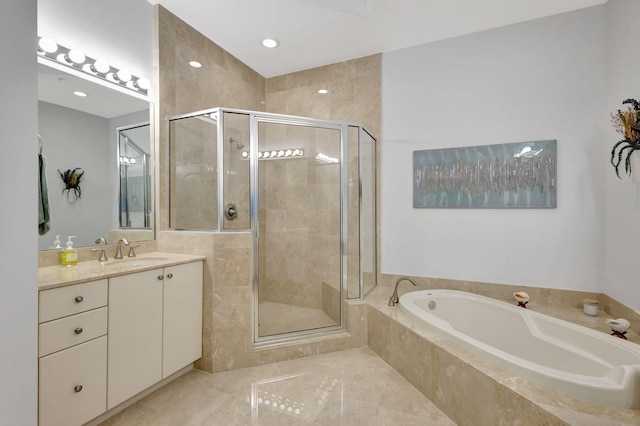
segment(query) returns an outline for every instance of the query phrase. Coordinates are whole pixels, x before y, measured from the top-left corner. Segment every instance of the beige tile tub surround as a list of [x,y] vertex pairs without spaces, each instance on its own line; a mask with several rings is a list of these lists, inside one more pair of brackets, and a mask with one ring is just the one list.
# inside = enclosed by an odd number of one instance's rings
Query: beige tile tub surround
[[[513,293],[519,291],[524,291],[528,293],[530,298],[527,308],[584,326],[606,332],[610,329],[604,324],[604,319],[609,317],[616,318],[622,317],[628,319],[631,323],[631,330],[640,331],[640,319],[634,313],[633,309],[603,293],[526,286],[489,283],[424,277],[409,276],[421,285],[414,287],[405,281],[399,285],[399,295],[412,291],[417,291],[427,289],[441,289],[458,290],[482,295],[510,303],[516,304]],[[591,317],[583,314],[583,299],[591,299],[598,300],[600,309],[599,316]],[[393,287],[397,280],[406,275],[388,274],[383,274],[379,286]]]
[[[419,323],[412,317],[397,307],[386,306],[392,290],[389,284],[394,285],[398,275],[384,275],[385,285],[378,288],[368,298],[368,346],[389,364],[459,425],[529,424],[560,425],[609,425],[640,424],[640,410],[587,403],[534,384],[494,366],[478,356],[466,351],[435,329]],[[604,320],[608,315],[601,311],[598,317],[589,317],[583,314],[581,302],[585,293],[560,290],[534,289],[530,287],[523,289],[531,295],[533,301],[536,293],[542,299],[549,297],[556,301],[564,301],[556,304],[530,303],[531,309],[538,311],[608,333]],[[487,292],[510,303],[515,303],[510,298],[513,286],[431,279],[415,278],[422,285],[414,289],[438,288],[455,289],[482,294],[483,289],[491,287]],[[640,343],[640,337],[632,331],[627,335],[632,342]],[[401,287],[401,294],[414,290],[413,286]],[[560,298],[551,297],[557,292],[562,293]]]

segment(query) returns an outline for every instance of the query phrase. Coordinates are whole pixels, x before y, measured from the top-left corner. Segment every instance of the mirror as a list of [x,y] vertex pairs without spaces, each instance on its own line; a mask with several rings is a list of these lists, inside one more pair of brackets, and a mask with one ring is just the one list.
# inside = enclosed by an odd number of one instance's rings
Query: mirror
[[119,201],[120,229],[141,229],[146,230],[151,228],[152,212],[151,208],[152,202],[151,192],[152,184],[152,169],[150,154],[150,139],[149,122],[118,128],[118,150],[119,186],[120,190]]
[[[153,156],[152,129],[150,125],[150,104],[144,100],[47,66],[38,64],[38,94],[39,132],[42,142],[42,153],[45,159],[49,206],[50,230],[39,238],[39,250],[51,249],[58,234],[63,246],[69,235],[75,235],[74,247],[94,246],[97,238],[105,238],[110,244],[123,236],[133,242],[154,239],[152,190],[153,176]],[[83,173],[78,184],[80,191],[67,191],[61,175],[75,170],[77,175]],[[142,163],[133,167],[121,166],[120,152],[129,159],[135,158]],[[139,149],[140,154],[133,154],[134,146]],[[123,198],[120,193],[123,188],[127,195]],[[121,212],[124,207],[125,221]]]

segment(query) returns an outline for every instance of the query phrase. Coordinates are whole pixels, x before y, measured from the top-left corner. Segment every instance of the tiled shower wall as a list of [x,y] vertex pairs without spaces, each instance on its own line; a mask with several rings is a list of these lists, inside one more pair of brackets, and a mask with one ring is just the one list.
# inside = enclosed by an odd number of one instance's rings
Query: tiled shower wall
[[[158,216],[157,246],[160,251],[205,255],[203,327],[203,356],[197,367],[207,371],[216,372],[366,345],[366,306],[358,302],[348,303],[346,320],[349,333],[270,348],[252,348],[252,235],[248,232],[227,233],[171,231],[169,227],[169,157],[167,117],[220,106],[224,107],[263,111],[267,97],[266,111],[364,123],[374,134],[379,133],[380,113],[380,59],[379,55],[270,79],[269,90],[264,90],[267,83],[264,78],[161,6],[154,6],[155,46],[154,68],[156,73],[156,140],[158,188],[157,206]],[[324,86],[333,91],[321,101],[303,95],[304,88]],[[187,64],[191,60],[197,60],[204,66],[195,70]]]
[[340,157],[340,138],[338,130],[275,124],[268,124],[263,132],[266,148],[277,150],[284,147],[303,148],[306,154],[303,158],[294,158],[286,160],[264,160],[259,163],[260,199],[259,217],[260,235],[260,301],[268,301],[318,309],[322,307],[322,282],[330,283],[339,289],[340,275],[340,164],[321,164],[314,159],[317,152],[334,157]]
[[[268,112],[309,117],[362,124],[374,136],[380,136],[381,111],[380,106],[381,70],[381,55],[370,56],[266,79],[266,106]],[[358,170],[357,145],[353,143],[358,137],[354,127],[349,132],[349,165],[348,222],[349,230],[347,267],[350,296],[357,296],[352,284],[358,282],[360,255],[359,234],[353,231],[359,226],[358,207]],[[376,211],[380,211],[380,191],[376,187],[377,201]],[[377,237],[370,240],[379,242],[380,228],[375,226]],[[295,300],[304,299],[304,294],[295,295]],[[379,142],[376,146],[376,158],[379,158]],[[325,94],[317,93],[321,89],[325,89],[329,92]],[[376,174],[380,173],[379,161],[376,165]],[[380,264],[379,247],[376,263]],[[367,206],[363,204],[363,210],[367,211]],[[317,256],[324,256],[321,251]]]

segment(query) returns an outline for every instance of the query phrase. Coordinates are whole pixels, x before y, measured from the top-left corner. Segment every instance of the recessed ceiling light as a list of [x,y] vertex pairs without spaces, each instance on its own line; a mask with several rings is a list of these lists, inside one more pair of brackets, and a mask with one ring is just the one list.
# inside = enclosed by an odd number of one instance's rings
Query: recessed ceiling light
[[87,93],[80,91],[74,91],[73,94],[80,97],[86,97],[88,96]]
[[274,48],[278,46],[279,44],[278,40],[269,38],[262,40],[262,45],[265,47],[270,48]]
[[321,94],[327,94],[328,92],[328,90],[326,89],[322,89],[318,90],[318,93]]
[[202,66],[202,64],[200,62],[196,61],[190,61],[189,64],[191,67],[196,68],[201,68]]

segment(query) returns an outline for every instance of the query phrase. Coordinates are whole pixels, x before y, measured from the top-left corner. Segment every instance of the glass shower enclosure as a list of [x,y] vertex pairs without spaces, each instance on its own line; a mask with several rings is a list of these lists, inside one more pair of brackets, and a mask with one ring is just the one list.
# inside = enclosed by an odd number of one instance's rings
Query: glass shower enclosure
[[253,239],[253,265],[245,265],[253,271],[254,343],[259,344],[311,335],[345,330],[345,300],[361,298],[376,285],[376,224],[375,139],[361,125],[300,117],[223,108],[216,108],[169,118],[170,153],[170,228],[208,230],[215,232],[251,232]]

